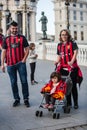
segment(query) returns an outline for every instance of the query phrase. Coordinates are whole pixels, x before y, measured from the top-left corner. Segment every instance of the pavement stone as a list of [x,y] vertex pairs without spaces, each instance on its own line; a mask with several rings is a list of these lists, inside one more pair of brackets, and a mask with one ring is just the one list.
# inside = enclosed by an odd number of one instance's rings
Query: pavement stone
[[0,130],[56,130],[69,127],[76,126],[83,124],[87,124],[87,100],[86,102],[87,96],[87,85],[86,81],[87,73],[87,67],[81,66],[80,66],[83,73],[84,80],[83,81],[80,88],[80,90],[78,86],[79,98],[79,108],[80,109],[76,110],[73,108],[72,108],[70,113],[68,114],[63,113],[61,106],[59,108],[60,115],[60,119],[53,119],[52,117],[52,113],[45,109],[40,109],[41,110],[43,111],[43,117],[36,117],[35,114],[36,111],[39,110],[39,105],[40,105],[42,99],[42,95],[40,93],[41,88],[49,79],[51,72],[54,71],[55,67],[53,62],[52,61],[44,60],[38,60],[37,62],[35,76],[36,79],[39,83],[35,85],[31,85],[30,82],[30,70],[29,63],[27,60],[27,65],[28,79],[30,95],[30,103],[31,107],[30,108],[26,108],[23,102],[22,95],[20,80],[18,78],[19,91],[21,99],[21,103],[19,107],[13,108],[12,105],[14,100],[13,99],[12,91],[11,90],[9,78],[7,72],[3,73],[0,72]]

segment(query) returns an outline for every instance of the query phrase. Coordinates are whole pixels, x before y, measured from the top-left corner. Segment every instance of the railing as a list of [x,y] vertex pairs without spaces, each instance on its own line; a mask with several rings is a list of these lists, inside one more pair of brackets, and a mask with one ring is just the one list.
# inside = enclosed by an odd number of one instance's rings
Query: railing
[[[38,59],[43,59],[55,61],[57,56],[56,51],[57,53],[57,43],[51,43],[47,42],[49,43],[44,43],[36,44],[36,52],[38,55]],[[87,45],[78,45],[79,49],[78,51],[77,60],[79,65],[87,66]]]

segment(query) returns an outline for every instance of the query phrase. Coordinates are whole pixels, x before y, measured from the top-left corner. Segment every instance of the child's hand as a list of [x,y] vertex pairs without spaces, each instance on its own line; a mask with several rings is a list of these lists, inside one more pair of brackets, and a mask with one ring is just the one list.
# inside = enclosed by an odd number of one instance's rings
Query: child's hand
[[38,57],[37,53],[36,56],[35,54],[36,58]]

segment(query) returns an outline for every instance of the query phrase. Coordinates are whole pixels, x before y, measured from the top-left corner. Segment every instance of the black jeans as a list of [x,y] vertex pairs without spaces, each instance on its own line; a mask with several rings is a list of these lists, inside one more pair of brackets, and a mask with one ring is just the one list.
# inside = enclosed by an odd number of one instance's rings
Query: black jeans
[[[72,71],[70,76],[71,76],[72,81],[73,85],[72,90],[70,94],[66,97],[67,99],[67,105],[71,105],[70,106],[72,105],[71,94],[72,94],[73,99],[74,103],[74,105],[78,105],[78,97],[77,84],[77,77],[78,69],[76,68],[74,68],[73,71]],[[68,71],[67,71],[63,69],[61,69],[60,73],[61,71],[61,75],[66,75],[64,76],[68,75]]]
[[36,66],[36,62],[32,62],[34,63],[30,63],[31,75],[30,73],[31,83],[34,79],[34,75]]
[[45,95],[45,98],[46,104],[50,104],[50,101],[52,105],[53,104],[54,106],[56,99],[52,97],[51,96],[51,95],[47,93],[45,93],[44,97]]

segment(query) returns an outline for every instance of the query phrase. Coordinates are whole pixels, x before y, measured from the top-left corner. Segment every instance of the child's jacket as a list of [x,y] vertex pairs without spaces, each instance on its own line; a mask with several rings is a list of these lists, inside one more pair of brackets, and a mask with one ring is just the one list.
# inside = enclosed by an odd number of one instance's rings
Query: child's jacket
[[51,81],[44,86],[41,90],[41,93],[50,93],[50,95],[54,98],[61,100],[64,98],[66,91],[67,86],[65,82],[61,80],[57,86],[56,87],[55,91],[51,94],[51,90],[53,89],[53,82]]

